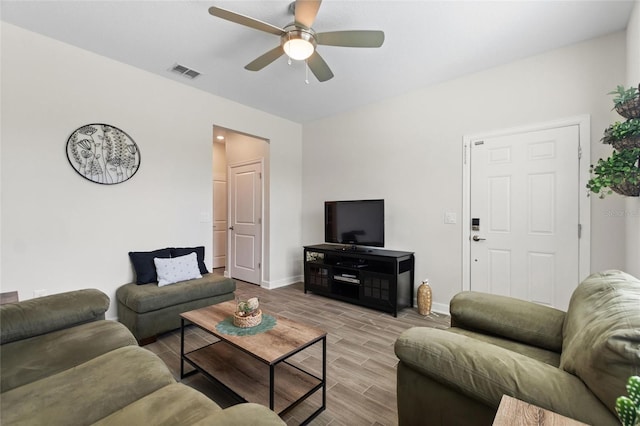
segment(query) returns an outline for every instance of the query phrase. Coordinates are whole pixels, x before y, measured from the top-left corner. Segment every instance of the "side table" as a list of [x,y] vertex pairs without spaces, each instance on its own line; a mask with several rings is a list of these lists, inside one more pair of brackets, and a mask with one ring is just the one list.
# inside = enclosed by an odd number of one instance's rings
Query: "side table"
[[588,426],[580,422],[525,402],[509,396],[503,395],[494,421],[492,426]]
[[8,292],[0,293],[0,305],[3,304],[10,303],[14,303],[19,301],[18,292],[16,291],[10,291],[12,292]]

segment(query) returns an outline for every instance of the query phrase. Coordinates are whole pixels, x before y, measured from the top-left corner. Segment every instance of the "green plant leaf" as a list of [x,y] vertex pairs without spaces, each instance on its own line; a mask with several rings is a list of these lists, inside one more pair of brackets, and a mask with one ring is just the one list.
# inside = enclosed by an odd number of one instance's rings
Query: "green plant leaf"
[[626,387],[628,394],[630,398],[639,409],[640,407],[640,376],[631,376],[628,380]]
[[640,119],[635,118],[622,122],[618,121],[611,125],[604,131],[604,136],[600,139],[604,143],[610,144],[613,142],[621,140],[630,137],[640,136]]
[[617,414],[623,426],[634,426],[638,415],[636,406],[634,402],[629,398],[625,396],[621,396],[616,399],[616,403],[615,408]]
[[[637,184],[640,179],[640,167],[639,163],[640,155],[640,148],[634,148],[618,151],[614,150],[611,156],[605,159],[599,159],[596,164],[590,166],[591,177],[587,184],[587,188],[592,192],[598,194],[603,198],[605,188],[609,188],[613,185],[619,185],[627,182],[633,184]],[[610,190],[605,193],[608,194],[612,193]]]
[[625,87],[619,84],[614,91],[608,93],[608,95],[615,95],[613,99],[614,107],[625,103],[638,97],[638,90],[634,87],[630,87],[629,89],[625,89]]

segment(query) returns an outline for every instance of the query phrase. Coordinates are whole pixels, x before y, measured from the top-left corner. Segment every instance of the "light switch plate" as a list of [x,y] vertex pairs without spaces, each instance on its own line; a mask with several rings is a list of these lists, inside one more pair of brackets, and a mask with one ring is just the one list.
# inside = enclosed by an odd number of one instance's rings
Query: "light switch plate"
[[455,224],[457,223],[457,219],[456,214],[455,212],[446,212],[445,214],[444,223],[447,224]]
[[41,297],[48,295],[48,290],[44,289],[37,289],[33,291],[34,297],[34,298]]

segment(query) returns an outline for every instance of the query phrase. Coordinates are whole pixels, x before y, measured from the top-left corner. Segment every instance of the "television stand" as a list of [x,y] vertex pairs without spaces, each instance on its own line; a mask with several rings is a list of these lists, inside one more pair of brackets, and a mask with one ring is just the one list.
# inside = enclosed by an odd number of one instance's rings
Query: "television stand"
[[335,250],[347,251],[358,252],[365,252],[369,250],[358,246],[356,245],[341,245],[339,246],[335,246]]
[[339,245],[321,244],[304,247],[304,293],[311,291],[317,294],[391,313],[397,318],[398,311],[406,307],[413,307],[414,277],[414,253],[379,249],[362,249],[352,250]]

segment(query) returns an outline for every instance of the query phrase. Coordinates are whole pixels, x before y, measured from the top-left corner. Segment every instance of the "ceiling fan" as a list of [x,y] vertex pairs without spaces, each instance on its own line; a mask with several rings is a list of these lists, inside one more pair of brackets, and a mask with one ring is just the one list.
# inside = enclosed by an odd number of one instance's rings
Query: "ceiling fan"
[[318,80],[322,82],[329,80],[334,76],[330,68],[316,50],[317,45],[325,45],[347,47],[359,47],[376,48],[381,46],[384,41],[384,31],[355,30],[324,32],[318,33],[312,28],[322,0],[297,0],[288,7],[294,13],[294,21],[283,28],[278,27],[244,15],[214,6],[209,8],[209,13],[214,16],[255,29],[280,36],[280,45],[270,50],[246,65],[245,69],[252,71],[258,71],[270,64],[284,54],[295,60],[305,60],[309,68]]

